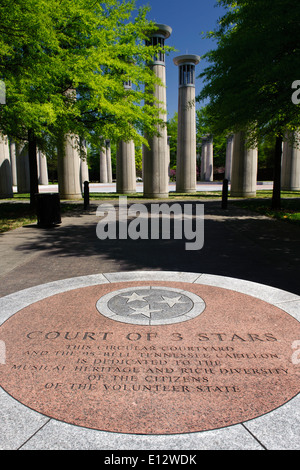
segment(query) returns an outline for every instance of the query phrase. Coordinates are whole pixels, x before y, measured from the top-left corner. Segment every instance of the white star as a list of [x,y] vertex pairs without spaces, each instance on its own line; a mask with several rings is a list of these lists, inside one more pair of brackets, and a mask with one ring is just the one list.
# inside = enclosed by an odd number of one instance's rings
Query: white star
[[161,312],[161,309],[152,309],[151,310],[150,305],[146,305],[148,306],[138,308],[130,307],[130,308],[134,310],[134,312],[129,314],[130,316],[133,315],[138,315],[140,314],[145,316],[149,318],[151,317],[151,313],[156,312]]
[[179,300],[183,297],[181,296],[174,298],[170,298],[163,296],[161,297],[165,300],[162,302],[158,302],[161,303],[167,303],[170,308],[171,306],[171,308],[176,304],[186,303],[188,302],[181,301]]
[[150,295],[148,294],[144,295],[140,295],[135,292],[128,296],[123,295],[122,297],[127,298],[128,298],[127,302],[126,303],[132,302],[137,300],[140,301],[145,301],[144,297],[146,297]]

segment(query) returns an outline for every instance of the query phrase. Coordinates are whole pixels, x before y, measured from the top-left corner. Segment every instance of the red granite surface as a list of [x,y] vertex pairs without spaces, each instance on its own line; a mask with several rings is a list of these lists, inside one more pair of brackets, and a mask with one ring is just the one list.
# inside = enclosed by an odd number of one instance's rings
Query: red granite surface
[[[11,395],[25,405],[52,418],[80,426],[113,432],[143,434],[165,434],[194,432],[219,428],[242,422],[263,415],[284,404],[299,392],[300,366],[292,363],[292,343],[300,337],[300,323],[281,310],[252,297],[224,289],[196,284],[146,281],[108,284],[84,288],[60,294],[36,303],[22,310],[6,321],[0,329],[0,340],[5,341],[7,354],[6,365],[0,365],[1,386]],[[206,303],[206,310],[197,318],[178,324],[155,326],[137,326],[113,321],[99,314],[95,306],[99,298],[111,291],[139,285],[168,286],[187,290],[201,296]]]

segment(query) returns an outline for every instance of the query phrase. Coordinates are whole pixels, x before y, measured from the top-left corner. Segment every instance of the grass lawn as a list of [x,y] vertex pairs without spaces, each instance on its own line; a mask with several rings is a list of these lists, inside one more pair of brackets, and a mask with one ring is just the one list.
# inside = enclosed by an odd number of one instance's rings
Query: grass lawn
[[0,233],[8,231],[25,225],[35,223],[37,222],[37,218],[34,212],[30,207],[29,202],[5,202],[0,204]]
[[275,210],[271,209],[272,191],[267,191],[257,191],[256,198],[252,198],[241,200],[237,200],[233,203],[238,206],[258,213],[264,215],[274,218],[283,220],[295,223],[300,225],[300,191],[282,191],[281,196],[281,210]]
[[[196,199],[200,200],[215,199],[221,198],[222,192],[220,191],[213,191],[209,192],[205,192],[185,193],[169,192],[169,198],[166,198],[167,201],[180,200],[189,200]],[[145,200],[145,199],[142,193],[134,193],[125,195],[117,193],[90,193],[90,200],[112,200],[117,199],[121,196],[127,196],[128,200],[137,199],[141,200]]]
[[[243,199],[237,198],[229,198],[229,210],[231,204],[271,217],[298,224],[300,225],[300,191],[282,191],[282,206],[281,210],[272,210],[271,205],[272,191],[261,190],[257,192],[256,198]],[[0,203],[0,233],[8,231],[24,225],[37,223],[37,218],[35,212],[30,208],[29,201],[29,194],[15,194],[14,199]],[[212,192],[200,192],[187,194],[171,193],[167,200],[171,203],[172,201],[197,200],[203,202],[213,200],[221,200],[222,193],[218,191]],[[90,201],[99,201],[117,200],[121,194],[113,193],[90,193]],[[61,206],[61,210],[62,214],[83,210],[83,202],[71,203],[64,202]],[[142,193],[127,194],[128,201],[137,200],[141,201],[145,200]]]

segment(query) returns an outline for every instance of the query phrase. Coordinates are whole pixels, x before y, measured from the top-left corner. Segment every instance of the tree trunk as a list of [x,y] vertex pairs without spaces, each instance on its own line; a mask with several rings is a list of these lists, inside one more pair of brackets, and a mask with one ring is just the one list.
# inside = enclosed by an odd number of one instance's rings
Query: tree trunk
[[28,133],[29,151],[28,149],[29,156],[29,160],[30,182],[30,205],[34,210],[36,206],[36,199],[35,195],[39,192],[38,186],[38,182],[37,159],[37,145],[35,136],[33,130],[29,130]]
[[274,162],[274,181],[272,201],[272,209],[276,209],[277,210],[281,208],[281,172],[282,150],[282,146],[283,138],[281,134],[280,136],[276,137],[275,151]]

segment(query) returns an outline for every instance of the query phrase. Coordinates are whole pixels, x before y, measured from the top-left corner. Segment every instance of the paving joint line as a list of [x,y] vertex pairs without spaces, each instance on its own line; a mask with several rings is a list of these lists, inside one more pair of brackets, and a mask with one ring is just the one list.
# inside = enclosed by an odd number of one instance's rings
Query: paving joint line
[[52,418],[50,418],[38,429],[24,442],[15,450],[21,450],[24,445],[25,445],[35,436],[51,421],[52,421]]
[[241,424],[248,433],[256,440],[263,449],[264,450],[268,450],[256,436],[250,431],[244,423],[241,423]]
[[108,282],[108,283],[112,283],[111,282],[108,278],[106,274],[107,273],[101,273],[103,276]]

